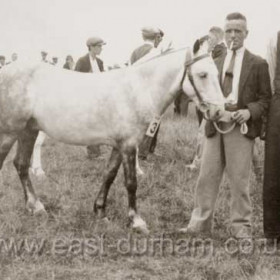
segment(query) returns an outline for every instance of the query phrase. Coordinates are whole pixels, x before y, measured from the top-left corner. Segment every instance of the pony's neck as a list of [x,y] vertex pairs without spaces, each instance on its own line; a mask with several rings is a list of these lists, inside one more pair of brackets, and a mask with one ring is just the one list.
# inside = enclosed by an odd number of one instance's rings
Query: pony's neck
[[178,51],[178,52],[166,55],[166,57],[159,58],[158,64],[151,63],[151,68],[152,70],[149,76],[149,83],[151,84],[151,88],[150,92],[153,102],[155,110],[155,114],[162,115],[168,107],[176,97],[179,91],[184,69],[183,68],[184,60],[185,58],[184,51]]

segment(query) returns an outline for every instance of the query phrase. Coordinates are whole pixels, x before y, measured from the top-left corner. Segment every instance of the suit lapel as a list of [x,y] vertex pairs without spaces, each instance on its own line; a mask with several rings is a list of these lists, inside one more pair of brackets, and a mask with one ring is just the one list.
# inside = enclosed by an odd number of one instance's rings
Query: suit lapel
[[91,66],[89,54],[87,54],[86,57],[86,69],[88,69],[88,72],[92,72],[92,67]]
[[241,93],[244,86],[246,82],[250,72],[253,64],[252,61],[253,56],[251,54],[248,50],[245,50],[243,59],[242,64],[240,78],[239,83],[238,96],[238,100],[239,98]]

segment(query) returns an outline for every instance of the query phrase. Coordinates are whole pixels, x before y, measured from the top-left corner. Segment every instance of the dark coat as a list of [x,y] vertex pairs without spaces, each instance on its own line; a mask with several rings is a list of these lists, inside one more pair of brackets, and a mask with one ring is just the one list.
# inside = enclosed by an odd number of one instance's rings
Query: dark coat
[[[92,71],[90,60],[89,54],[86,55],[80,58],[79,59],[76,64],[75,69],[75,71],[87,73]],[[104,70],[103,61],[100,59],[96,57],[96,60],[99,68],[102,73]]]
[[267,129],[266,134],[265,152],[264,181],[263,189],[264,223],[264,233],[267,238],[280,238],[280,94],[277,93],[273,95],[270,106],[268,117]]
[[[247,122],[248,128],[248,132],[245,136],[249,138],[253,139],[261,135],[261,131],[262,121],[262,117],[266,115],[271,97],[271,89],[269,73],[268,69],[268,65],[266,61],[260,57],[252,54],[247,50],[245,50],[240,76],[237,109],[249,109],[251,117]],[[220,84],[222,84],[222,77],[223,65],[225,60],[226,54],[223,55],[215,60],[219,73]],[[208,138],[216,134],[216,130],[212,122],[207,121],[205,128],[205,133]]]
[[148,43],[141,45],[141,46],[134,50],[131,56],[130,60],[131,64],[135,63],[138,60],[150,52],[153,47],[151,44],[147,44]]
[[226,55],[227,51],[227,49],[224,43],[223,42],[221,43],[216,45],[213,50],[212,53],[212,57],[213,59],[217,59],[218,57]]

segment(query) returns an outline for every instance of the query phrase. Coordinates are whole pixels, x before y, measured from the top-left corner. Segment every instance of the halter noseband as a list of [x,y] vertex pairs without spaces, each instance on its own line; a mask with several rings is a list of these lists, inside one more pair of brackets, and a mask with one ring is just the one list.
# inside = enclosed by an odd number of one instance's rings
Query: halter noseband
[[180,88],[183,89],[183,82],[187,74],[189,80],[192,86],[199,101],[201,104],[203,101],[203,99],[201,95],[197,89],[197,88],[195,85],[192,73],[191,72],[191,67],[189,67],[198,61],[210,56],[209,54],[204,54],[202,55],[201,55],[185,62],[184,67],[184,71],[182,79],[180,84]]

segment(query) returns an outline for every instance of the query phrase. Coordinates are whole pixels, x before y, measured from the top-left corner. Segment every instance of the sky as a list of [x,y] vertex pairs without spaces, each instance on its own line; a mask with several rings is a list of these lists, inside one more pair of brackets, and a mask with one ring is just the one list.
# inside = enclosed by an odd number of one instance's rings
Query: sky
[[130,55],[135,48],[142,44],[141,30],[142,26],[157,26],[165,32],[165,42],[173,41],[173,47],[191,46],[196,39],[208,33],[209,28],[214,25],[223,27],[225,18],[228,13],[238,11],[244,14],[247,18],[249,34],[246,43],[246,47],[253,52],[265,57],[266,53],[266,46],[270,37],[280,28],[280,0],[151,0],[9,0],[0,0],[0,55],[5,55],[8,62],[13,52],[17,52],[20,59],[41,59],[40,52],[43,50],[48,52],[49,59],[53,56],[59,57],[60,64],[64,62],[66,55],[71,54],[75,61],[81,56],[87,53],[86,40],[91,36],[101,36],[107,43],[104,47],[101,57],[108,66],[117,63],[123,63],[129,59]]

